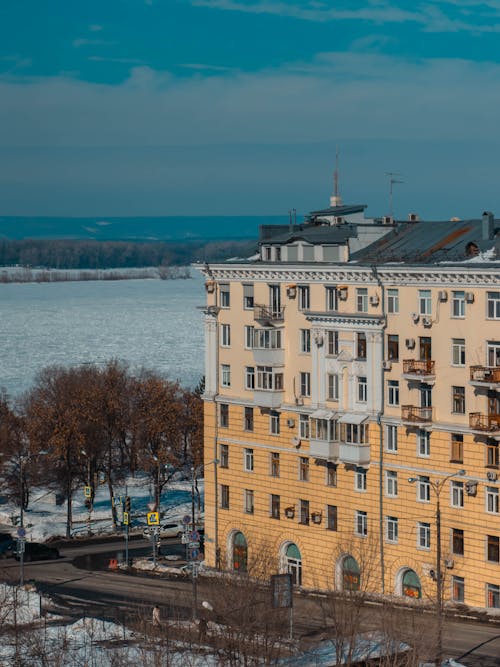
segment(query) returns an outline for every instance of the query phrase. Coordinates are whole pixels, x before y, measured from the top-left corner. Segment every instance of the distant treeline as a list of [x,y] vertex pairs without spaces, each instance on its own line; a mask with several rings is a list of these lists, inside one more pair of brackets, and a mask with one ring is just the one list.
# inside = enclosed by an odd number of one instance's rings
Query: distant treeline
[[196,241],[173,242],[157,241],[146,242],[140,241],[106,241],[84,240],[36,240],[32,239],[16,240],[1,239],[0,244],[0,265],[7,266],[43,267],[59,269],[97,269],[166,266],[186,266],[195,261],[218,261],[236,256],[245,257],[254,252],[256,245],[254,241],[214,241],[207,243]]

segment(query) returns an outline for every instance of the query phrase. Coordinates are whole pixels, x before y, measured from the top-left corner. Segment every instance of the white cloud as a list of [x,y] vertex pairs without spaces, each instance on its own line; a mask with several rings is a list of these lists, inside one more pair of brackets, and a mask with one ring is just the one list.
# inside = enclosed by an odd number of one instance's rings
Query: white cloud
[[94,32],[99,32],[103,30],[103,26],[99,24],[90,24],[88,27],[89,31]]
[[78,38],[73,40],[72,44],[75,48],[79,48],[83,46],[110,45],[116,44],[114,42],[100,39]]

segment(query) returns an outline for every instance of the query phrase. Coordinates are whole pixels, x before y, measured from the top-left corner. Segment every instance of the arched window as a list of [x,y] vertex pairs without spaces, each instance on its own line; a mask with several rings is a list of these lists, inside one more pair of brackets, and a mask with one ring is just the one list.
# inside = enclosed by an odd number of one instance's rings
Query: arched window
[[298,548],[293,542],[287,546],[285,557],[287,572],[292,575],[292,582],[294,585],[301,586],[302,582],[302,563],[300,550]]
[[240,572],[247,572],[248,550],[247,544],[246,540],[244,536],[241,532],[237,532],[234,536],[233,541],[233,570]]
[[402,595],[416,599],[420,599],[422,595],[421,584],[418,576],[412,569],[407,569],[404,573],[402,580]]
[[359,591],[360,587],[360,581],[361,573],[360,568],[356,560],[351,556],[346,556],[343,561],[342,566],[342,580],[343,590],[355,591]]

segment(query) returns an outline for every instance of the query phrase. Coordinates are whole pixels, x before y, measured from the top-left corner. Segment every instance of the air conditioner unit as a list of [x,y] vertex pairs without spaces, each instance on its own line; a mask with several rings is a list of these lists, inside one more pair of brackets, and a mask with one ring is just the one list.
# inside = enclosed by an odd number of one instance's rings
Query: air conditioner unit
[[294,446],[298,449],[301,447],[301,442],[300,438],[296,437],[293,437],[291,441]]
[[465,490],[467,495],[470,496],[476,496],[477,494],[477,482],[473,481],[469,481],[465,483]]
[[292,506],[290,507],[285,508],[285,516],[290,519],[293,519],[295,514],[295,508]]
[[320,512],[314,512],[311,514],[312,522],[316,524],[320,524],[322,520],[322,513]]
[[288,298],[292,299],[296,297],[297,290],[297,286],[295,284],[291,284],[286,286],[286,293],[288,297]]
[[454,566],[454,560],[451,558],[446,558],[444,561],[445,567],[449,569],[452,569]]
[[405,340],[405,344],[408,349],[414,349],[415,347],[415,339],[413,338],[408,338]]
[[388,360],[384,360],[382,363],[382,366],[383,370],[390,371],[392,368],[392,361]]
[[420,317],[419,313],[415,312],[412,312],[411,315],[411,319],[412,319],[414,323],[418,323]]
[[370,296],[369,301],[371,306],[378,306],[379,302],[379,298],[378,295],[372,295],[374,296]]
[[465,295],[465,300],[466,302],[471,304],[474,303],[474,293],[470,292],[466,292]]
[[490,481],[496,481],[498,477],[497,473],[492,471],[488,471],[487,474],[487,479]]
[[295,420],[291,418],[288,418],[286,423],[289,428],[293,428],[295,425]]
[[432,318],[430,317],[423,317],[422,320],[423,326],[427,328],[430,328],[432,325]]
[[438,298],[440,302],[446,302],[448,299],[448,295],[447,291],[443,290],[442,290],[438,292]]

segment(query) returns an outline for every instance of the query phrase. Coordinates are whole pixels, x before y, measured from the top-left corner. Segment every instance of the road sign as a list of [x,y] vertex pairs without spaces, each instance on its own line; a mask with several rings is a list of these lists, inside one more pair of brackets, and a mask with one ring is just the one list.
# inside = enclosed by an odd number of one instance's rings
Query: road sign
[[24,553],[25,551],[25,540],[23,539],[19,539],[17,542],[17,553],[20,554]]
[[124,512],[123,515],[123,524],[125,525],[129,525],[129,512]]
[[159,512],[150,512],[148,513],[147,514],[147,524],[150,526],[155,526],[159,525]]
[[23,538],[25,537],[26,533],[26,531],[24,527],[20,527],[17,529],[17,533],[18,537]]
[[197,560],[199,556],[199,550],[196,548],[192,549],[190,549],[189,554],[189,559],[192,560]]
[[272,604],[273,608],[291,608],[293,605],[293,587],[292,576],[290,573],[271,575]]
[[188,543],[188,548],[193,549],[199,549],[200,547],[200,542],[198,541],[193,541]]
[[182,523],[186,525],[190,523],[191,523],[191,516],[189,515],[184,515],[183,520],[182,518]]
[[189,540],[193,542],[201,540],[200,539],[200,535],[198,531],[191,531],[189,534]]
[[92,487],[87,485],[87,486],[84,487],[84,497],[87,498],[91,498],[92,496]]

